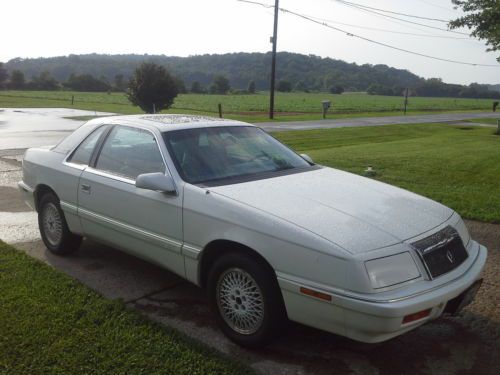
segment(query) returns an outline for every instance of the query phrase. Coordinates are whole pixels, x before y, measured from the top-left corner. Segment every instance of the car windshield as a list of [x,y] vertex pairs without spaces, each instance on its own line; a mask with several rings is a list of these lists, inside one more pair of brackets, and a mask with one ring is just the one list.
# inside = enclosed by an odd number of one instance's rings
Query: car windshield
[[240,126],[228,127],[220,127],[198,128],[169,131],[163,133],[165,141],[179,172],[184,180],[191,183],[203,183],[211,181],[289,170],[306,168],[310,166],[304,159],[259,128]]

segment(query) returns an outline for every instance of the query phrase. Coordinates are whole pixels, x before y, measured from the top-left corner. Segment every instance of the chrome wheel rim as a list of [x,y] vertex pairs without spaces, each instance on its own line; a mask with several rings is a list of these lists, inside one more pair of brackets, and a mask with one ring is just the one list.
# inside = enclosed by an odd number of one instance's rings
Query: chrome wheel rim
[[216,295],[218,308],[223,319],[231,329],[241,334],[248,335],[255,333],[262,326],[264,315],[264,301],[262,293],[257,283],[250,274],[243,270],[238,268],[230,268],[220,275],[216,288]]
[[44,233],[47,240],[52,246],[57,246],[60,242],[62,238],[62,220],[58,210],[56,206],[52,203],[49,203],[44,206],[42,217],[42,224]]

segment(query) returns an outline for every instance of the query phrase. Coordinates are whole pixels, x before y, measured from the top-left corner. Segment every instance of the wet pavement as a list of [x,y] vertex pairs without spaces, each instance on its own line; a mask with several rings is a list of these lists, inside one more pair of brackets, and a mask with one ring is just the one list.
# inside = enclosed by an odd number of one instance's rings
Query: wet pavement
[[[46,250],[39,236],[36,214],[23,203],[17,189],[17,183],[21,178],[21,161],[25,146],[44,145],[45,139],[56,140],[54,133],[47,138],[38,138],[39,132],[33,130],[38,124],[22,123],[19,134],[10,129],[10,150],[0,150],[0,237],[30,255],[71,276],[110,299],[121,299],[130,307],[165,325],[169,326],[226,354],[244,361],[263,374],[496,374],[500,365],[500,311],[499,307],[500,273],[500,225],[466,222],[473,237],[490,248],[485,273],[485,281],[475,301],[460,316],[441,318],[393,340],[376,345],[364,344],[295,324],[289,324],[285,334],[277,342],[261,350],[251,351],[240,348],[224,337],[216,326],[214,318],[206,303],[203,291],[165,270],[109,247],[85,239],[79,252],[67,257],[56,257]],[[60,118],[64,116],[77,116],[60,111],[56,117],[47,117],[40,128],[53,129],[56,123],[66,134],[81,123]],[[0,123],[0,142],[4,142],[5,126]],[[18,113],[9,118],[26,119],[27,114]],[[30,116],[47,116],[34,111]]]
[[79,127],[84,121],[76,121],[64,117],[85,116],[92,116],[96,115],[101,116],[109,115],[111,113],[59,108],[7,108],[5,109],[0,109],[0,150],[35,147],[51,145],[55,145],[72,131]]

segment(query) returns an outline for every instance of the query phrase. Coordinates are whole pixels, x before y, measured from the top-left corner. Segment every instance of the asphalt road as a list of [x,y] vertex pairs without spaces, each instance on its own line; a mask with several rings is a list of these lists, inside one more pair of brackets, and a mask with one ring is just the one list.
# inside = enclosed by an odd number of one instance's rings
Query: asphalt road
[[[249,351],[238,347],[225,338],[214,324],[214,318],[207,305],[202,291],[169,272],[111,248],[86,240],[78,253],[68,257],[56,257],[46,250],[39,237],[36,214],[22,203],[15,184],[21,179],[21,160],[25,145],[43,145],[47,138],[39,139],[37,132],[25,124],[27,130],[16,133],[11,127],[9,132],[15,141],[10,150],[0,150],[0,237],[32,256],[70,275],[108,298],[124,300],[130,308],[136,309],[155,320],[172,327],[225,353],[248,363],[259,372],[266,374],[495,374],[500,367],[499,350],[500,337],[499,284],[498,275],[500,271],[500,225],[471,222],[467,223],[474,238],[486,245],[490,253],[485,274],[485,282],[475,302],[458,317],[441,318],[404,335],[385,343],[374,345],[363,344],[295,324],[291,324],[283,337],[274,344],[259,351]],[[79,122],[72,122],[62,133],[69,131]],[[56,126],[48,119],[45,126],[50,129]],[[51,135],[50,140],[55,140],[58,135]]]
[[269,131],[303,130],[310,129],[322,129],[346,127],[377,126],[395,124],[411,124],[441,122],[455,122],[467,119],[483,118],[487,117],[500,119],[500,112],[476,112],[472,113],[454,113],[440,114],[418,115],[396,116],[370,117],[362,118],[330,119],[311,121],[272,122],[266,122],[255,124]]
[[[83,123],[83,121],[77,121],[65,118],[70,116],[111,115],[111,113],[89,111],[58,108],[6,108],[0,110],[0,150],[25,148],[54,145]],[[440,122],[455,122],[467,119],[490,117],[500,119],[500,113],[487,112],[460,113],[425,115],[393,116],[343,119],[313,121],[256,123],[256,125],[268,131],[278,131],[328,128],[374,126],[379,126],[393,124],[406,124]]]

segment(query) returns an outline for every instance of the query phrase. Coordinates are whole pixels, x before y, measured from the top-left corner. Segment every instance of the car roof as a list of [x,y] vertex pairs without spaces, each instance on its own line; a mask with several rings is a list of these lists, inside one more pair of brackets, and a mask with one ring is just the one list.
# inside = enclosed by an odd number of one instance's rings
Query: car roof
[[90,121],[88,123],[103,124],[101,123],[112,124],[135,125],[150,127],[155,127],[161,132],[184,129],[202,128],[209,127],[234,126],[254,126],[244,122],[234,120],[218,118],[206,116],[182,114],[142,114],[140,115],[112,116],[98,118]]
[[109,116],[96,118],[85,123],[51,149],[60,153],[67,153],[75,147],[97,127],[104,124],[115,125],[123,125],[136,126],[149,129],[157,129],[162,132],[184,129],[229,126],[254,126],[247,123],[234,120],[204,116],[181,114],[143,114],[139,115],[131,115]]

